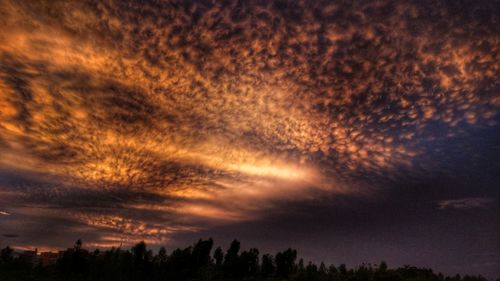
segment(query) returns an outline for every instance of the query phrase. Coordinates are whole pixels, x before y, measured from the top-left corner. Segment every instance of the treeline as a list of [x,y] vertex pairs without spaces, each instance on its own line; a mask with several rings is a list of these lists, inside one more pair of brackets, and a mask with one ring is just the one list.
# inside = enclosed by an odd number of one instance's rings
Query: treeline
[[164,247],[155,254],[147,248],[144,242],[139,243],[129,250],[114,248],[104,251],[97,250],[90,252],[82,248],[82,244],[79,239],[74,247],[60,253],[59,257],[54,264],[47,266],[35,264],[15,255],[12,249],[8,247],[1,250],[0,261],[0,280],[4,281],[41,280],[85,280],[128,281],[143,280],[147,281],[162,280],[180,281],[187,280],[253,280],[257,281],[264,280],[273,281],[283,280],[306,281],[488,281],[482,276],[460,276],[446,277],[439,273],[435,273],[430,269],[407,266],[390,270],[384,262],[376,266],[364,265],[350,270],[344,265],[336,266],[332,265],[326,266],[323,262],[319,265],[310,262],[306,264],[302,259],[297,261],[297,250],[289,249],[272,255],[268,254],[260,255],[259,250],[254,248],[240,252],[240,242],[234,240],[225,252],[219,247],[213,250],[213,239],[200,240],[192,246],[182,249],[177,249],[168,254]]

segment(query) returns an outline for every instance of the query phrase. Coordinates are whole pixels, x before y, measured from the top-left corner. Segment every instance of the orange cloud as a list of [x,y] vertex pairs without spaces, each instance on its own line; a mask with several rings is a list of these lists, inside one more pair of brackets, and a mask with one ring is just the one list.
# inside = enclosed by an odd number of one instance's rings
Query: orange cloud
[[[134,202],[124,207],[224,222],[253,219],[280,200],[303,200],[318,191],[357,193],[364,181],[353,185],[351,180],[363,173],[383,174],[397,167],[409,167],[427,149],[422,140],[432,140],[427,128],[437,123],[451,130],[459,125],[494,124],[499,104],[494,81],[498,80],[498,35],[485,30],[480,36],[475,31],[476,25],[458,26],[451,21],[437,23],[418,16],[426,11],[411,3],[395,3],[390,15],[380,16],[381,11],[390,6],[389,2],[329,4],[316,10],[304,1],[295,2],[301,16],[292,16],[270,5],[245,4],[246,13],[240,13],[242,7],[217,3],[209,7],[195,4],[185,9],[119,3],[51,2],[26,3],[3,0],[0,39],[0,168],[43,174],[71,186],[98,192],[124,190],[174,198],[175,204]],[[173,232],[185,230],[175,220],[169,225],[152,224],[124,216],[77,214],[75,218],[92,227],[113,229],[130,236],[167,237]],[[227,209],[231,201],[253,207]],[[446,8],[438,5],[437,13],[450,17]],[[102,243],[117,241],[103,238]]]

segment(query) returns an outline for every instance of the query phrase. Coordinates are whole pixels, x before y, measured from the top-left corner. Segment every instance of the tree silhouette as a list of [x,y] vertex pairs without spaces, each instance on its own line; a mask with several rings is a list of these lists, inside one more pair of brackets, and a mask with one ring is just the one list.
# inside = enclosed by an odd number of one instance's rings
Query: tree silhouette
[[273,256],[269,254],[266,254],[262,256],[262,262],[261,269],[263,276],[267,277],[273,275],[275,271],[275,268]]
[[200,267],[208,265],[212,260],[211,259],[210,253],[213,246],[213,241],[210,237],[208,240],[202,240],[200,239],[194,246],[192,251],[193,265],[197,267]]
[[283,278],[287,278],[293,273],[295,265],[295,261],[297,256],[297,251],[290,248],[283,252],[277,253],[276,256],[275,260],[276,264],[276,271],[278,275],[279,276]]
[[238,262],[239,258],[240,242],[236,240],[233,240],[230,246],[225,255],[224,260],[224,266],[225,270],[231,273],[236,274],[238,273]]
[[165,248],[161,247],[155,256],[143,241],[135,245],[129,250],[114,248],[102,251],[98,250],[90,252],[84,249],[82,241],[78,239],[73,246],[62,253],[56,264],[43,267],[37,264],[30,263],[30,259],[24,259],[20,253],[15,253],[10,247],[6,247],[0,251],[0,281],[40,280],[45,281],[162,281],[166,280],[181,281],[193,281],[197,280],[212,281],[375,281],[489,281],[482,276],[458,275],[445,277],[442,273],[435,274],[431,269],[406,266],[395,269],[390,269],[384,261],[377,266],[365,265],[349,269],[343,264],[337,267],[333,265],[327,266],[323,263],[317,265],[311,262],[304,266],[304,262],[301,258],[296,264],[297,254],[296,250],[288,249],[275,255],[263,254],[260,260],[259,250],[255,248],[248,249],[240,253],[240,242],[234,239],[225,255],[219,246],[215,251],[212,259],[211,252],[213,244],[213,239],[204,240],[200,239],[194,245],[181,249],[175,249],[169,256]]
[[259,266],[259,253],[258,249],[254,248],[251,249],[247,251],[243,251],[240,256],[239,261],[240,266],[239,267],[239,272],[245,275],[254,275],[258,272]]
[[218,267],[222,266],[222,263],[224,258],[224,254],[222,249],[220,248],[222,247],[217,247],[214,253],[215,265]]
[[1,262],[5,264],[11,262],[13,258],[12,253],[13,255],[13,249],[8,246],[1,250],[0,257],[1,258],[0,261]]
[[163,247],[161,247],[158,253],[156,261],[158,262],[160,266],[161,266],[167,262],[167,252],[165,248]]

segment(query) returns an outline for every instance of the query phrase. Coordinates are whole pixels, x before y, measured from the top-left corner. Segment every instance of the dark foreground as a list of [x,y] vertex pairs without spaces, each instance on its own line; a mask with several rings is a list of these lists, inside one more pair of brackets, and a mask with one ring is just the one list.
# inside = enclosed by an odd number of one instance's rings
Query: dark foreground
[[430,269],[407,266],[390,270],[384,262],[377,265],[365,265],[352,269],[347,269],[345,265],[305,264],[301,258],[298,262],[296,250],[290,249],[272,255],[268,254],[259,255],[259,250],[255,248],[240,252],[240,244],[236,239],[224,253],[220,247],[212,251],[213,239],[199,241],[192,246],[169,253],[162,247],[157,254],[147,249],[145,243],[139,243],[130,250],[115,248],[104,251],[97,250],[90,252],[82,248],[82,243],[78,239],[73,248],[41,257],[35,255],[36,259],[26,254],[18,254],[8,247],[1,250],[0,263],[0,281],[13,280],[17,281],[28,280],[130,280],[170,280],[174,281],[191,280],[261,280],[361,281],[369,280],[378,281],[487,281],[483,276],[445,276],[440,273],[435,273]]

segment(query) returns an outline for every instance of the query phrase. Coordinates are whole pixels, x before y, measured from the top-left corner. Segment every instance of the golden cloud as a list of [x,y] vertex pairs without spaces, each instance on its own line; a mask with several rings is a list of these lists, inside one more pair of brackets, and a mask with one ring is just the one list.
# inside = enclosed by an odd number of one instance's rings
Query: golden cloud
[[[351,181],[362,173],[381,174],[400,166],[411,167],[413,160],[425,152],[423,140],[430,141],[429,125],[439,124],[451,130],[459,125],[493,125],[498,109],[499,34],[473,20],[460,26],[444,4],[438,2],[434,19],[420,16],[427,11],[416,4],[391,2],[312,4],[302,0],[281,8],[272,3],[262,5],[254,3],[154,3],[145,5],[122,1],[95,3],[91,1],[3,1],[1,5],[0,61],[0,164],[2,168],[44,174],[85,189],[114,191],[122,189],[139,191],[175,199],[174,202],[134,203],[126,207],[217,221],[235,221],[255,218],[261,209],[272,208],[274,200],[304,200],[316,191],[339,192],[358,192],[358,186]],[[179,227],[136,222],[127,217],[102,214],[98,216],[74,215],[89,226],[115,228],[118,232],[142,236],[167,236]]]

